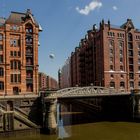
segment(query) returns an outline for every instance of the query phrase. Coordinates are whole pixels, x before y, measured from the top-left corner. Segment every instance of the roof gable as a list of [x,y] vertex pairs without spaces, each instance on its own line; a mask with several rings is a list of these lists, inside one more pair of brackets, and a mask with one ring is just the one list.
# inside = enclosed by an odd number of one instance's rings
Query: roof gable
[[25,22],[30,19],[31,19],[33,23],[37,26],[39,26],[37,22],[31,13],[32,12],[28,9],[27,9],[26,13],[12,12],[11,13],[9,17],[6,21],[6,23],[11,24],[21,24]]
[[127,19],[127,22],[124,23],[121,27],[121,28],[130,30],[131,29],[135,29],[134,25],[131,19]]

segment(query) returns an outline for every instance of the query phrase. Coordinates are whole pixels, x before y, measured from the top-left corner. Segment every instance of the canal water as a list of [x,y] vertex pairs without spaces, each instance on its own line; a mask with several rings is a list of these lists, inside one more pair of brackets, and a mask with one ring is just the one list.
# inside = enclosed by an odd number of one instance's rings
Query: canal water
[[[77,110],[76,106],[74,107],[70,105],[69,106],[61,104],[61,107],[58,103],[57,110],[57,117],[58,127],[57,134],[55,135],[44,135],[42,134],[34,136],[22,136],[15,138],[6,138],[3,140],[56,140],[60,139],[67,140],[140,140],[140,123],[133,122],[125,120],[100,120],[96,119],[97,115],[92,112],[88,112],[90,113],[81,110]],[[75,108],[74,110],[71,108]]]
[[63,130],[63,135],[45,135],[31,136],[27,137],[25,136],[14,138],[10,138],[6,140],[56,140],[60,139],[69,140],[140,140],[140,125],[139,123],[125,122],[97,122],[95,123],[90,123],[77,125],[67,126],[64,127],[65,131],[65,134]]

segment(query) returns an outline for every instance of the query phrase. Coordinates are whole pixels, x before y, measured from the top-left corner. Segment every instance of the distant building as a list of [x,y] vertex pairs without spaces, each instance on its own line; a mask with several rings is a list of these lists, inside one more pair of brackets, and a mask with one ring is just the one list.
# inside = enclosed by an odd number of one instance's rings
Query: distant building
[[45,73],[39,72],[39,77],[38,75],[39,81],[39,90],[41,91],[42,90],[46,90],[47,88],[47,75]]
[[61,70],[61,81],[60,85],[62,85],[59,87],[63,88],[70,87],[71,83],[71,79],[70,70],[71,70],[70,63],[70,58],[68,58],[65,63]]
[[47,76],[47,89],[50,90],[57,90],[58,88],[58,82],[53,78],[49,76]]
[[10,16],[6,19],[4,18],[0,18],[0,95],[13,95],[31,93],[37,94],[38,92],[38,44],[39,40],[38,37],[39,31],[41,31],[42,30],[29,9],[24,13],[15,12],[11,12]]
[[[103,19],[100,23],[98,29],[94,24],[93,29],[88,31],[84,39],[81,39],[79,46],[75,48],[75,52],[71,52],[70,62],[69,64],[71,68],[67,71],[70,71],[71,79],[70,86],[88,86],[92,85],[97,86],[103,86],[109,88],[113,88],[117,91],[129,91],[132,89],[140,89],[140,30],[136,29],[131,19],[127,19],[127,20],[124,24],[120,26],[116,26],[112,25],[109,20],[106,24]],[[64,75],[65,72],[62,71],[61,75]],[[62,83],[64,82],[62,77]]]
[[59,69],[58,72],[58,88],[61,89],[61,81],[62,83],[61,76],[61,69]]

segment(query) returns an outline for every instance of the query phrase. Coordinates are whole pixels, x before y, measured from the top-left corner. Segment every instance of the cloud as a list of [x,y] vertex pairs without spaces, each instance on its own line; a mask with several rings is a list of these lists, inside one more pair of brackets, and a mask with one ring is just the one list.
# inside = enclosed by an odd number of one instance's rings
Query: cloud
[[96,9],[97,7],[98,9],[102,7],[102,3],[97,1],[92,1],[92,2],[85,6],[84,9],[80,9],[79,7],[76,7],[76,9],[80,14],[87,15],[92,11]]
[[114,9],[112,10],[116,10],[115,11],[119,9],[115,6],[111,7]]

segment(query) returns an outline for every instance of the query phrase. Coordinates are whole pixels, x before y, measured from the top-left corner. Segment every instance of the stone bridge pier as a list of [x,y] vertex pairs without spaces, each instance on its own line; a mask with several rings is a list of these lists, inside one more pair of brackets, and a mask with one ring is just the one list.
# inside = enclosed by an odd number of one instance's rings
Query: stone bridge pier
[[56,119],[57,113],[57,99],[53,99],[51,100],[47,100],[44,105],[46,106],[44,106],[43,119],[43,127],[45,131],[45,133],[54,134],[56,134],[57,130],[57,117]]

